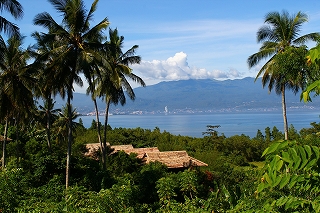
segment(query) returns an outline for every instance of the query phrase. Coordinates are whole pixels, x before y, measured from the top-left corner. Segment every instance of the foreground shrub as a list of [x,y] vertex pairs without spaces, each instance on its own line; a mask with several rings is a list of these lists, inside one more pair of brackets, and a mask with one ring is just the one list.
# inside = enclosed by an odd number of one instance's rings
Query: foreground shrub
[[6,170],[6,169],[0,172],[0,192],[1,196],[0,197],[0,212],[14,212],[14,210],[19,204],[24,192],[28,185],[24,175],[22,169],[16,169]]

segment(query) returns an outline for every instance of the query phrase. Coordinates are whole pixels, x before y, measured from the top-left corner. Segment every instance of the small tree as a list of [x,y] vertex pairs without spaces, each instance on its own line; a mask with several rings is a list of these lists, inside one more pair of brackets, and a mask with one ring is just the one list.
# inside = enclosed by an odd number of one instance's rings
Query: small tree
[[216,129],[220,127],[220,125],[207,125],[207,128],[205,132],[202,132],[202,135],[208,135],[212,137],[217,137],[218,135],[218,131]]

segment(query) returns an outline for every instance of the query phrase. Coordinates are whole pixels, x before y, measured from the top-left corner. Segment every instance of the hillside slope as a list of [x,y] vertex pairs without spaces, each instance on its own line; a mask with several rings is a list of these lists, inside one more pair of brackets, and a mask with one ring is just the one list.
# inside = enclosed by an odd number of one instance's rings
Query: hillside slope
[[[219,81],[215,80],[186,80],[163,82],[143,88],[141,87],[134,89],[136,96],[136,100],[132,101],[128,99],[126,106],[111,106],[111,113],[130,113],[137,111],[160,113],[164,113],[164,107],[167,106],[170,112],[188,112],[219,111],[266,111],[281,110],[281,97],[277,95],[273,91],[269,94],[267,88],[263,89],[259,78],[255,83],[253,78],[245,78],[243,79]],[[286,91],[286,97],[288,110],[307,110],[320,107],[320,98],[314,98],[313,102],[306,104],[300,101],[300,91],[296,96],[290,91]],[[90,97],[84,94],[74,93],[73,105],[82,113],[93,112],[93,104]],[[98,103],[100,110],[103,112],[105,105],[101,99]],[[58,98],[56,102],[60,105],[65,102]]]

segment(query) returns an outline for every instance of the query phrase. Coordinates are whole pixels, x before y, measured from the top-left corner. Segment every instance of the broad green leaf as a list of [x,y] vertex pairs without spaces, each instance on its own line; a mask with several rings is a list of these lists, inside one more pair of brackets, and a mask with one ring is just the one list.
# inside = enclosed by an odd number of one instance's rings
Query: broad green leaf
[[265,181],[269,184],[271,185],[272,183],[272,181],[268,174],[266,173],[264,176]]
[[292,207],[292,204],[295,199],[294,198],[290,196],[285,205],[285,210],[287,210]]
[[296,180],[292,181],[292,179],[288,185],[289,189],[290,189],[298,182]]
[[269,165],[270,165],[269,170],[268,168],[269,173],[274,172],[272,171],[277,170],[278,164],[278,163],[281,159],[279,155],[275,155]]
[[264,183],[260,183],[257,189],[258,194],[259,193],[262,192],[266,187],[267,189],[267,185]]
[[293,160],[294,161],[298,161],[300,158],[297,153],[295,149],[293,148],[289,148],[289,150],[288,151]]
[[314,201],[311,203],[313,208],[315,211],[316,212],[320,212],[320,203],[316,201]]
[[289,198],[287,197],[282,197],[278,199],[276,203],[277,206],[282,206],[287,202]]
[[310,189],[311,185],[312,184],[307,184],[305,187],[304,185],[305,189],[303,190],[308,191]]
[[303,200],[299,200],[299,198],[294,198],[292,202],[291,203],[290,208],[293,209],[293,210],[298,208],[299,206],[303,206],[304,205],[304,201]]
[[307,159],[306,154],[306,153],[303,147],[302,146],[298,146],[297,148],[301,157],[302,162],[306,161],[306,157]]
[[288,163],[292,163],[292,160],[288,152],[282,152],[282,160]]
[[276,167],[276,171],[280,171],[280,169],[281,169],[283,165],[283,161],[279,159],[279,161],[277,163]]
[[319,148],[315,146],[312,146],[312,148],[316,156],[316,159],[319,159]]
[[289,175],[285,175],[282,179],[279,186],[280,188],[281,189],[289,183],[291,176]]
[[292,169],[295,170],[297,170],[298,169],[301,162],[301,158],[299,157],[297,157],[294,163],[294,165]]
[[295,185],[297,181],[298,175],[293,175],[295,176],[292,176],[290,181],[289,182],[288,187],[291,188]]
[[303,90],[302,96],[302,100],[303,98],[304,102],[312,101],[310,97],[310,92],[314,91],[315,90],[319,90],[320,88],[320,80],[318,80],[309,85],[307,87],[305,90],[304,92]]
[[269,154],[273,152],[277,149],[280,144],[279,142],[276,142],[274,143],[263,152],[262,156],[268,155]]
[[306,160],[302,162],[299,168],[299,170],[304,169],[305,165],[306,166],[309,161],[310,160]]
[[271,171],[273,172],[269,173],[269,176],[272,182],[271,186],[272,185],[273,185],[276,180],[277,176],[277,172],[275,171]]
[[279,186],[280,181],[281,183],[282,177],[281,176],[277,176],[276,178],[275,176],[275,180],[272,185],[272,188],[277,186],[278,184]]
[[313,166],[316,164],[317,160],[318,159],[314,159],[308,162],[308,163],[304,168],[304,170],[308,170]]
[[304,145],[304,148],[308,156],[308,158],[310,158],[312,154],[311,147],[308,145]]
[[303,93],[302,91],[302,96],[303,97],[299,98],[305,102],[312,102],[312,98],[311,100],[309,93],[310,95],[310,91],[304,91]]
[[320,59],[320,45],[318,45],[315,47],[310,49],[309,51],[309,55],[307,55],[311,58],[310,59],[313,63]]
[[[303,175],[299,175],[297,179],[296,178],[297,182],[304,182],[305,181],[305,177]],[[302,187],[303,187],[303,186],[302,185]]]
[[282,150],[284,148],[288,146],[289,142],[290,141],[282,141],[278,143],[280,144],[279,145],[278,150]]
[[[307,148],[305,145],[304,147],[300,146],[298,147],[301,158],[302,156],[302,161],[300,166],[299,169],[303,169],[307,164],[309,161],[309,159],[311,155],[311,149],[308,145]],[[310,154],[307,153],[310,152]],[[307,156],[308,154],[308,158]]]
[[286,203],[285,206],[285,210],[291,209],[290,213],[291,212],[295,212],[293,210],[297,209],[297,207],[302,206],[304,205],[305,201],[304,199],[299,198],[290,196],[290,197]]

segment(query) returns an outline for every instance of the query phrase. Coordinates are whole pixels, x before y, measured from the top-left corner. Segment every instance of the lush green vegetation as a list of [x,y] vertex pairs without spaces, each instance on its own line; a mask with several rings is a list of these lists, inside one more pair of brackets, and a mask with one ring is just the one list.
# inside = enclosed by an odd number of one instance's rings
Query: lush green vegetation
[[[181,171],[168,170],[165,165],[155,162],[143,166],[134,154],[128,155],[122,152],[107,156],[106,168],[105,172],[100,161],[84,156],[86,143],[98,143],[96,124],[94,120],[91,127],[87,129],[80,123],[75,126],[73,153],[71,160],[70,186],[65,190],[65,151],[68,143],[60,141],[58,131],[53,131],[51,149],[49,150],[45,132],[30,127],[23,131],[19,131],[13,126],[8,127],[8,137],[12,139],[7,145],[8,155],[7,167],[1,172],[0,185],[1,198],[0,203],[0,209],[5,212],[170,212],[236,212],[243,211],[256,212],[264,209],[271,212],[288,212],[288,208],[310,212],[319,207],[318,202],[319,191],[317,190],[319,154],[318,147],[320,140],[316,133],[320,131],[320,124],[312,123],[312,127],[302,130],[298,133],[291,125],[289,129],[289,135],[294,141],[279,142],[279,138],[283,138],[283,134],[275,127],[271,129],[267,127],[263,132],[259,130],[254,138],[243,135],[236,135],[228,138],[216,131],[201,138],[173,135],[168,132],[161,132],[158,127],[153,130],[137,128],[133,129],[115,128],[108,127],[108,141],[112,144],[131,144],[135,147],[150,147],[157,146],[161,151],[172,150],[187,150],[190,155],[209,164],[207,168],[191,168]],[[299,175],[299,180],[295,179],[295,175]],[[3,133],[4,126],[0,127]]]
[[[44,27],[47,32],[36,32],[32,35],[36,40],[36,45],[27,49],[22,48],[23,37],[21,37],[16,26],[4,19],[0,19],[0,30],[11,36],[6,42],[0,36],[0,128],[2,147],[2,163],[0,177],[0,212],[316,212],[320,212],[319,166],[320,162],[319,141],[320,124],[311,123],[311,128],[302,129],[299,133],[292,126],[286,127],[285,87],[291,89],[295,92],[309,84],[302,97],[308,101],[310,92],[319,93],[319,47],[314,48],[309,52],[305,46],[300,46],[308,40],[319,40],[319,35],[313,33],[298,37],[301,24],[307,20],[306,15],[300,12],[291,18],[286,12],[266,14],[266,23],[272,27],[262,27],[258,32],[258,42],[264,42],[259,52],[249,57],[249,65],[253,66],[266,57],[272,56],[258,74],[259,77],[263,72],[263,85],[269,84],[269,90],[275,87],[277,93],[282,95],[285,127],[284,134],[275,127],[257,131],[256,137],[252,138],[245,135],[235,135],[229,138],[217,132],[218,125],[209,125],[204,137],[200,138],[173,135],[168,132],[161,132],[159,128],[152,130],[138,128],[134,129],[117,128],[113,129],[107,125],[107,117],[103,126],[100,121],[93,121],[91,127],[87,129],[80,123],[74,121],[78,115],[72,104],[74,84],[83,85],[82,74],[89,85],[88,91],[94,103],[98,97],[105,97],[107,113],[110,103],[125,104],[126,92],[132,100],[135,96],[127,77],[143,85],[145,84],[141,78],[133,74],[129,65],[140,62],[140,57],[135,55],[136,45],[126,51],[122,52],[123,38],[116,30],[109,30],[110,41],[103,34],[108,26],[107,18],[90,28],[90,22],[97,7],[98,0],[94,0],[89,10],[85,8],[84,2],[80,0],[50,0],[55,9],[62,14],[62,23],[58,25],[48,12],[35,15],[34,24]],[[206,168],[191,167],[181,171],[170,170],[164,165],[158,162],[150,163],[145,165],[133,154],[128,155],[123,152],[112,153],[105,141],[113,144],[131,144],[135,147],[158,147],[160,151],[177,150],[186,150],[188,154],[208,164]],[[20,17],[22,13],[21,5],[16,1],[2,1],[0,5],[16,18]],[[86,143],[100,143],[102,152],[97,154],[97,159],[84,156]],[[66,98],[66,105],[61,109],[55,109],[53,97],[57,95]]]

